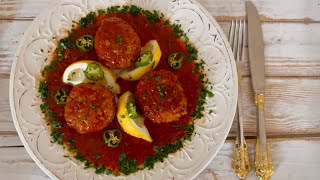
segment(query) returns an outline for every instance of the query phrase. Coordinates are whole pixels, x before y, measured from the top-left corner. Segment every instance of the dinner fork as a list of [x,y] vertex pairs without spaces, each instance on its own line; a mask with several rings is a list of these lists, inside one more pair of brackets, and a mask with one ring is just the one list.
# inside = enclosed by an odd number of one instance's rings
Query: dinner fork
[[231,24],[229,35],[229,41],[233,51],[237,69],[238,77],[238,100],[236,116],[237,122],[237,137],[234,144],[234,154],[232,164],[233,171],[237,174],[240,179],[245,179],[248,174],[251,170],[251,164],[250,166],[247,144],[246,144],[243,132],[242,105],[241,84],[241,80],[244,73],[245,64],[244,59],[244,50],[246,35],[245,37],[246,31],[246,24],[245,20],[233,20]]

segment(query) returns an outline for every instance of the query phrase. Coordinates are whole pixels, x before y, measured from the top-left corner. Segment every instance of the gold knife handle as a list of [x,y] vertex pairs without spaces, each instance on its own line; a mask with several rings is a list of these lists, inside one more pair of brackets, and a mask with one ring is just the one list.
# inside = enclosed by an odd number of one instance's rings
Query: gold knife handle
[[239,142],[238,138],[236,138],[234,145],[234,154],[232,164],[233,171],[237,174],[240,179],[245,179],[250,171],[251,171],[251,167],[249,159],[249,155],[247,145],[244,138],[243,137],[243,142],[242,146]]
[[273,165],[271,155],[270,146],[267,142],[266,133],[265,123],[264,112],[264,107],[265,97],[263,93],[259,93],[255,95],[255,102],[257,110],[257,123],[258,135],[256,144],[255,149],[255,172],[258,177],[263,180],[266,180],[270,178],[273,173]]

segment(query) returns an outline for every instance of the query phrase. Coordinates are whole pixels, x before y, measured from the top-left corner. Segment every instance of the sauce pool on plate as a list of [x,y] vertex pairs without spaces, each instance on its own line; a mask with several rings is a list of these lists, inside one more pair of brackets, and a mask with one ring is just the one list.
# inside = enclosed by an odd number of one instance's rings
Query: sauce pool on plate
[[[177,38],[173,30],[161,19],[156,22],[150,22],[144,14],[137,15],[129,13],[113,13],[109,14],[104,14],[96,17],[92,24],[90,24],[83,28],[78,27],[73,30],[67,39],[68,42],[75,42],[78,38],[89,34],[94,38],[104,19],[111,18],[119,18],[129,24],[137,34],[143,47],[149,40],[156,40],[160,47],[162,54],[160,61],[153,71],[164,70],[169,71],[175,75],[180,83],[187,101],[187,113],[181,116],[177,121],[166,123],[155,123],[145,117],[144,123],[154,141],[150,142],[129,135],[123,131],[116,118],[104,128],[98,131],[85,134],[81,134],[67,124],[64,114],[65,110],[65,104],[57,104],[53,96],[58,89],[62,88],[68,95],[74,86],[63,83],[62,78],[64,72],[67,67],[74,62],[87,59],[99,62],[99,57],[95,49],[88,51],[84,51],[78,48],[72,47],[66,47],[63,52],[63,56],[58,60],[51,63],[54,67],[51,71],[46,71],[44,77],[49,94],[48,98],[43,100],[45,104],[49,105],[49,110],[57,116],[55,121],[58,125],[58,128],[51,124],[55,131],[51,133],[53,139],[57,138],[62,140],[57,142],[65,145],[72,155],[73,153],[76,159],[85,160],[87,166],[102,167],[116,173],[121,171],[119,163],[119,159],[124,152],[127,158],[134,160],[135,159],[138,166],[143,166],[147,158],[155,155],[155,150],[169,144],[174,144],[186,135],[186,126],[193,124],[191,116],[196,110],[198,102],[198,97],[201,92],[201,84],[203,84],[199,78],[199,73],[194,72],[196,65],[194,61],[189,62],[190,53],[187,51],[185,42],[181,39]],[[103,133],[111,129],[117,129],[121,131],[122,137],[121,142],[114,148],[108,146],[103,139]],[[120,94],[115,95],[119,98],[124,93],[128,91],[135,92],[137,85],[139,81],[128,81],[118,77],[117,82],[120,86],[121,90]],[[184,60],[180,69],[175,69],[169,66],[168,61],[168,57],[174,52],[179,52],[184,56]],[[60,54],[58,50],[53,58],[58,59]],[[115,32],[118,30],[111,27],[108,28]],[[56,131],[58,137],[54,136]],[[81,95],[86,96],[86,94]]]

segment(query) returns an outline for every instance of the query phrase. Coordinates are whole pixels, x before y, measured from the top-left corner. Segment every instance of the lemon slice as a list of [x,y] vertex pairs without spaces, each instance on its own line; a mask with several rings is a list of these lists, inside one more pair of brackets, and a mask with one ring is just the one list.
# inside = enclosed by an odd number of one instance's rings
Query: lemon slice
[[151,40],[143,47],[142,47],[140,55],[143,56],[147,53],[150,52],[152,53],[152,58],[151,62],[144,66],[140,67],[136,67],[133,69],[126,69],[120,72],[120,73],[117,75],[123,79],[131,81],[135,81],[141,78],[143,75],[152,70],[157,66],[161,58],[162,53],[159,45],[157,41],[155,40]]
[[112,71],[99,63],[95,61],[89,60],[82,60],[73,63],[66,68],[63,75],[62,79],[65,84],[77,85],[81,83],[91,82],[98,83],[104,85],[110,89],[113,93],[118,94],[120,93],[120,88],[119,84],[117,84],[116,80],[117,78]]
[[[152,139],[147,129],[144,124],[144,118],[137,114],[135,107],[133,95],[130,91],[128,91],[119,97],[118,105],[117,118],[119,123],[125,132],[134,137],[143,139],[149,142],[152,142]],[[132,112],[132,109],[128,111],[128,108],[132,108],[132,104],[128,104],[132,102],[134,107]]]

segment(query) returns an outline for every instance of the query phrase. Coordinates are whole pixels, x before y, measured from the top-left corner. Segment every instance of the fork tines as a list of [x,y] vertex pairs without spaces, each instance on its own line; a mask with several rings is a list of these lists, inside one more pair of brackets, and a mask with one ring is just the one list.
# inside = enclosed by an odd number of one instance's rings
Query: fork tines
[[231,47],[235,57],[234,56],[235,60],[240,61],[243,59],[244,54],[245,38],[246,40],[245,33],[246,24],[245,20],[233,20],[230,27],[229,36],[229,41],[232,47]]

